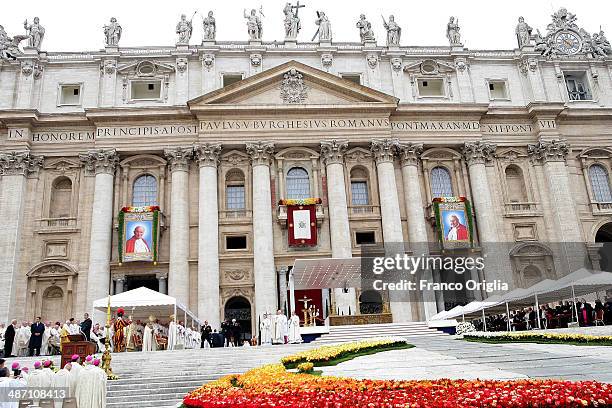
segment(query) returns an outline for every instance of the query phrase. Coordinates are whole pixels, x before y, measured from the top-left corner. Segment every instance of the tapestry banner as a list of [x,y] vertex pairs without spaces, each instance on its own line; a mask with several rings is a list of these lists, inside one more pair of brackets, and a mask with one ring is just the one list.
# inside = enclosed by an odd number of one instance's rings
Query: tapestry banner
[[126,207],[122,208],[119,214],[119,262],[129,262],[140,261],[157,263],[158,255],[159,221],[159,207],[155,206],[147,206],[143,207]]

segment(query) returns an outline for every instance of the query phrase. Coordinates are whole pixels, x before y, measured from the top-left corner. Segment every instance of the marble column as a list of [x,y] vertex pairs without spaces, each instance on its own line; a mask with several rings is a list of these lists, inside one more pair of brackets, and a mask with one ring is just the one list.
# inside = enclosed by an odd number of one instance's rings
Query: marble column
[[502,236],[500,236],[488,178],[485,163],[492,160],[497,145],[487,142],[478,141],[465,143],[462,153],[467,163],[474,210],[476,217],[479,240],[485,262],[484,275],[486,280],[490,282],[496,279],[508,283],[509,287],[513,286],[512,268],[510,262],[508,248]]
[[198,315],[201,320],[207,320],[212,327],[220,327],[221,314],[220,309],[220,282],[218,242],[219,238],[218,213],[218,175],[217,171],[221,149],[221,144],[204,144],[196,147],[195,153],[199,168],[199,201],[198,244]]
[[119,294],[124,292],[125,288],[125,283],[126,277],[124,276],[116,276],[115,279],[115,294]]
[[554,239],[563,247],[556,248],[565,262],[560,263],[563,269],[562,274],[570,273],[585,266],[586,249],[582,235],[582,228],[571,189],[568,171],[566,165],[566,158],[570,150],[569,146],[564,140],[555,139],[548,141],[541,140],[536,144],[528,145],[528,153],[532,159],[542,164],[544,175],[548,186],[549,198],[551,205],[555,235]]
[[[330,140],[321,142],[321,153],[326,167],[328,207],[330,223],[330,236],[332,252],[332,258],[352,258],[352,247],[348,214],[344,168],[344,154],[349,145],[347,141]],[[333,288],[336,310],[331,312],[340,315],[356,314],[357,310],[355,288]]]
[[[91,220],[89,254],[89,265],[87,277],[87,310],[91,310],[94,301],[109,295],[110,291],[110,267],[113,221],[113,202],[114,174],[119,159],[118,155],[114,149],[103,150],[98,149],[79,155],[80,159],[85,165],[86,174],[95,175],[93,205]],[[92,319],[97,322],[105,322],[105,313],[93,310]]]
[[42,166],[43,160],[42,156],[31,155],[29,151],[21,151],[17,152],[0,152],[0,168],[1,172],[0,193],[0,219],[2,219],[2,234],[0,234],[0,288],[0,322],[7,322],[14,317],[12,313],[18,312],[22,315],[22,311],[16,311],[9,308],[15,304],[16,290],[16,280],[21,274],[19,270],[19,259],[22,239],[21,235],[22,231],[24,212],[24,202],[26,191],[26,177],[31,173],[35,173]]
[[288,286],[287,279],[287,272],[288,268],[285,266],[283,266],[278,269],[278,279],[279,293],[280,307],[283,312],[290,315],[291,311],[289,309],[287,295]]
[[[414,256],[429,255],[428,235],[424,209],[424,204],[419,176],[419,163],[420,157],[423,151],[423,144],[418,144],[406,143],[398,145],[398,150],[401,162],[404,194],[408,227],[408,237],[412,251]],[[421,291],[422,309],[420,319],[428,320],[432,316],[437,313],[436,300],[434,291],[430,290]],[[422,278],[433,283],[433,275],[430,269],[423,270]]]
[[168,277],[166,273],[160,273],[155,275],[158,280],[159,290],[159,293],[166,294],[168,289],[167,286],[167,277]]
[[265,142],[258,142],[254,143],[247,143],[246,148],[247,153],[250,157],[253,175],[253,247],[255,294],[255,321],[265,313],[273,313],[277,308],[276,272],[274,262],[272,211],[270,176],[270,167],[274,151],[274,144]]
[[188,203],[189,195],[189,163],[193,156],[193,148],[176,147],[164,150],[164,153],[169,162],[171,174],[170,231],[170,250],[168,288],[169,295],[185,305],[189,305],[189,290],[190,284],[189,261],[190,234],[189,219],[189,207]]
[[[370,148],[376,163],[383,234],[383,240],[386,256],[402,255],[405,253],[402,227],[394,164],[395,151],[399,143],[396,139],[372,140]],[[394,291],[389,294],[391,311],[394,322],[404,322],[413,320],[412,305],[409,291]],[[411,280],[411,276],[402,276],[401,279]]]

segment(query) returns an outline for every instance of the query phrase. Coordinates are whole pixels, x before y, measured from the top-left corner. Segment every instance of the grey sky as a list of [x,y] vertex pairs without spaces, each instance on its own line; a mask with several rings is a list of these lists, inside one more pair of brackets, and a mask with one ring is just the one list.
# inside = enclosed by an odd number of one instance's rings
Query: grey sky
[[[528,24],[544,33],[553,11],[564,6],[577,15],[579,25],[591,33],[599,30],[600,25],[609,31],[608,38],[612,38],[610,19],[612,12],[612,0],[571,1],[529,0],[490,0],[486,1],[428,0],[424,1],[366,0],[300,0],[307,6],[298,12],[303,26],[297,41],[309,42],[317,28],[314,23],[316,10],[324,10],[330,19],[335,41],[358,41],[359,37],[355,24],[360,13],[364,13],[373,26],[379,44],[385,44],[385,34],[380,15],[394,14],[402,29],[402,45],[431,46],[448,45],[444,29],[450,15],[458,16],[464,45],[472,49],[509,49],[517,47],[514,30],[518,16],[524,16]],[[217,19],[217,39],[224,41],[244,41],[248,38],[242,13],[244,8],[258,8],[264,4],[263,41],[284,40],[282,8],[286,2],[279,0],[233,0],[221,2],[208,2],[191,0],[155,1],[106,0],[102,1],[74,1],[30,0],[24,3],[3,1],[0,21],[10,36],[23,33],[23,21],[38,16],[46,30],[42,49],[49,51],[72,51],[95,50],[103,48],[102,28],[113,15],[124,28],[120,47],[174,45],[176,37],[174,30],[182,12],[190,16],[197,10],[191,44],[200,44],[202,16],[212,9]]]

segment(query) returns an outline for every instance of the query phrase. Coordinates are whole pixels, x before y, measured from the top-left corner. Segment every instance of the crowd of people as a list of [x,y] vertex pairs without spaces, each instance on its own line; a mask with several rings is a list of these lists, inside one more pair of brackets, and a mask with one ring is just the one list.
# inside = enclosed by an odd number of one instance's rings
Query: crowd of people
[[265,313],[260,321],[257,334],[250,336],[251,328],[243,328],[237,319],[225,319],[218,328],[214,328],[206,321],[201,325],[187,325],[172,314],[168,321],[163,321],[151,315],[147,321],[125,317],[125,311],[119,308],[108,329],[98,323],[93,324],[87,313],[81,321],[71,318],[64,323],[44,321],[39,317],[33,322],[20,322],[13,320],[6,327],[0,323],[0,349],[3,357],[14,357],[59,355],[62,351],[62,345],[69,341],[68,336],[81,334],[85,340],[95,343],[98,353],[105,351],[107,338],[111,352],[172,350],[220,347],[230,347],[296,343],[302,343],[299,316],[294,312],[289,318],[279,310],[275,314]]
[[[5,367],[5,360],[0,358],[0,389],[11,390],[22,390],[26,387],[43,391],[49,391],[48,396],[42,393],[34,394],[33,398],[27,397],[32,402],[32,406],[37,406],[44,400],[52,401],[49,403],[56,408],[70,407],[89,408],[100,408],[106,406],[106,391],[107,375],[101,367],[101,359],[88,355],[83,363],[77,354],[72,356],[70,362],[60,369],[55,368],[51,360],[35,361],[31,367],[23,366],[17,361],[12,362],[11,367]],[[8,408],[16,408],[20,405],[18,400],[0,402],[0,406]],[[7,392],[2,395],[11,395]],[[40,396],[40,400],[35,398]]]
[[[490,315],[486,316],[486,327],[487,331],[508,331],[508,319],[511,331],[520,331],[538,328],[546,329],[567,328],[569,324],[576,321],[576,314],[577,314],[579,326],[608,325],[612,324],[612,299],[607,300],[604,304],[601,300],[596,300],[593,305],[583,299],[576,302],[576,310],[572,302],[568,301],[559,302],[556,304],[548,304],[540,305],[538,314],[535,307],[528,307],[510,311],[509,320],[506,313]],[[472,322],[477,330],[484,330],[484,326],[482,318],[478,318]],[[540,320],[539,326],[538,319]]]

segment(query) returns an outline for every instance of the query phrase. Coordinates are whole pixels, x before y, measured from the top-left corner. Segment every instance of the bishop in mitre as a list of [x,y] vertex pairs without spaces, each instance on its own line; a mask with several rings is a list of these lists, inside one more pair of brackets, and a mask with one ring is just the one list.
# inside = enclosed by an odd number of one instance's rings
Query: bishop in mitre
[[144,330],[143,338],[142,351],[154,351],[154,341],[153,337],[154,335],[154,331],[153,326],[155,322],[155,316],[149,316],[149,322],[145,325]]
[[299,317],[295,311],[293,311],[290,319],[289,320],[289,330],[288,337],[289,343],[293,344],[298,343],[302,343],[302,340],[300,332],[300,321]]

